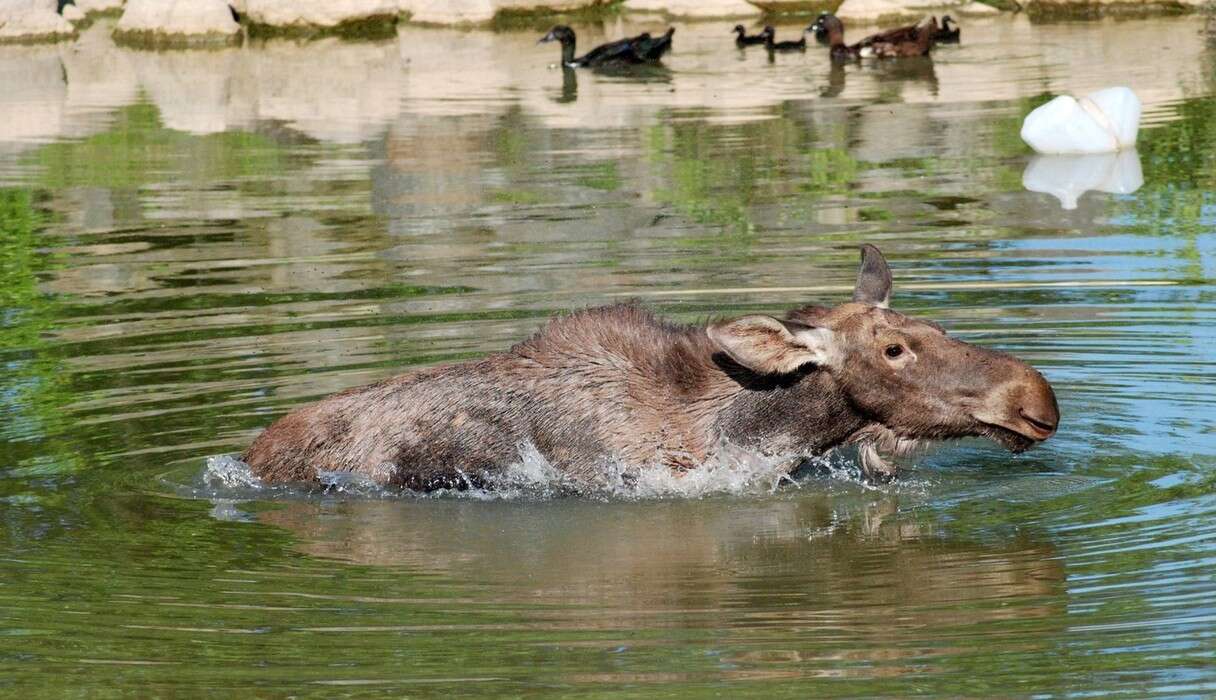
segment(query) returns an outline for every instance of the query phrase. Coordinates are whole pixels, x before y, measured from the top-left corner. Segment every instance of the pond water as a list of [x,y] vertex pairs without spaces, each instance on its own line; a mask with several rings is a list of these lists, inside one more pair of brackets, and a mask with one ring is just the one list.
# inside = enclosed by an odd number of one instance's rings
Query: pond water
[[[402,28],[396,40],[374,43],[273,41],[198,53],[156,53],[113,47],[103,20],[70,45],[0,48],[0,695],[23,696],[538,696],[1201,696],[1216,693],[1216,65],[1201,19],[1184,17],[1038,25],[1013,17],[965,23],[962,46],[940,48],[932,60],[830,68],[823,48],[775,58],[735,51],[726,23],[679,25],[666,68],[639,75],[562,72],[553,45],[534,45],[544,27],[495,33]],[[348,489],[314,496],[244,484],[217,455],[237,453],[274,418],[311,399],[416,367],[480,356],[529,335],[550,313],[634,297],[681,321],[845,298],[863,240],[881,245],[895,268],[895,307],[938,320],[963,339],[1012,351],[1039,367],[1056,387],[1064,420],[1058,436],[1021,457],[981,442],[947,445],[920,460],[910,478],[875,490],[850,479],[850,456],[834,457],[839,473],[776,487],[723,476],[692,489],[550,499],[537,487],[515,498],[420,498]],[[1139,149],[1112,191],[1053,197],[1023,187],[1031,156],[1017,136],[1022,117],[1053,94],[1129,84],[1146,103]],[[659,24],[617,20],[578,28],[583,45]],[[1062,161],[1039,189],[1066,189],[1084,167]]]

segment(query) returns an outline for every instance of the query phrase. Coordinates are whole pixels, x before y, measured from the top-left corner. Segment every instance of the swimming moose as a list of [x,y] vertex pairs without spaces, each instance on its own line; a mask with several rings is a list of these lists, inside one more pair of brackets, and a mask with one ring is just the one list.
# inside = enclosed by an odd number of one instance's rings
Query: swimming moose
[[688,471],[706,463],[725,442],[770,455],[818,455],[846,443],[859,445],[864,476],[872,481],[889,481],[898,471],[885,457],[905,453],[921,441],[982,436],[1018,453],[1048,438],[1056,431],[1059,415],[1053,389],[1038,372],[1013,356],[953,339],[935,323],[909,317],[888,308],[892,276],[879,249],[866,244],[852,301],[835,307],[806,306],[789,311],[783,319],[755,314],[694,327],[667,323],[635,304],[592,308],[554,319],[532,337],[503,352],[474,361],[425,369],[338,393],[286,415],[258,436],[242,457],[264,482],[317,482],[319,471],[357,473],[385,484],[423,490],[484,485],[533,449],[574,483],[596,483],[615,465]]

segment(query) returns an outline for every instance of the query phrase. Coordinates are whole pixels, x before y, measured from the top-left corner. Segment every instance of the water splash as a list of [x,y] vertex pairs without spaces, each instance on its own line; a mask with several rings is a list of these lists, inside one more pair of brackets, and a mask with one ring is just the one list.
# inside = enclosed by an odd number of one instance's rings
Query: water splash
[[[193,495],[214,501],[319,495],[351,496],[369,498],[456,498],[480,500],[546,500],[568,496],[604,500],[696,499],[716,496],[767,495],[784,488],[799,488],[809,474],[872,489],[862,479],[854,450],[846,449],[807,459],[795,454],[768,455],[724,441],[718,445],[714,456],[696,469],[680,472],[661,466],[639,466],[613,460],[591,479],[577,478],[555,467],[531,443],[520,446],[520,460],[496,473],[473,479],[470,474],[464,488],[442,489],[427,494],[385,486],[367,475],[342,472],[319,472],[319,485],[265,485],[245,462],[229,454],[208,457],[201,479],[202,485]],[[479,480],[484,487],[472,486]]]

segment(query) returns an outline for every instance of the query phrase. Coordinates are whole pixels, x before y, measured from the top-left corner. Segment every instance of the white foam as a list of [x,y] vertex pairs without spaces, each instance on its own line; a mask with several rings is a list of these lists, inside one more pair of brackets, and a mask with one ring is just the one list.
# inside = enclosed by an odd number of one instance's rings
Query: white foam
[[[464,489],[443,489],[425,494],[383,485],[371,476],[341,472],[319,472],[319,480],[324,494],[379,498],[411,497],[462,498],[481,500],[545,500],[570,496],[608,500],[693,499],[725,495],[766,495],[783,488],[799,488],[799,482],[789,474],[804,460],[796,454],[767,455],[723,441],[717,446],[714,457],[695,469],[679,473],[664,466],[636,466],[617,461],[607,463],[592,479],[576,478],[556,468],[531,443],[520,446],[520,460],[496,473],[483,477],[484,487],[474,488],[471,474]],[[208,457],[202,478],[204,489],[198,495],[212,499],[251,498],[315,494],[316,488],[263,484],[244,461],[228,454]],[[828,474],[833,479],[863,485],[854,450],[848,449],[809,459],[811,471]]]
[[216,455],[207,458],[202,480],[205,485],[212,488],[229,490],[260,489],[264,486],[248,465],[239,459],[230,455]]

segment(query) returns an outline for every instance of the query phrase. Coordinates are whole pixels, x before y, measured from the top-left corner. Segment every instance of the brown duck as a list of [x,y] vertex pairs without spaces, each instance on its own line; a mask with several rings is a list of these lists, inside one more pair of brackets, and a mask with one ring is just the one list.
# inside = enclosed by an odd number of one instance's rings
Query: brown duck
[[872,35],[852,45],[845,45],[843,24],[835,15],[827,14],[820,17],[812,27],[820,26],[826,34],[830,48],[830,55],[833,60],[850,60],[862,57],[890,58],[924,56],[929,54],[939,30],[936,17],[916,25],[901,27]]

